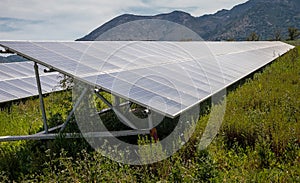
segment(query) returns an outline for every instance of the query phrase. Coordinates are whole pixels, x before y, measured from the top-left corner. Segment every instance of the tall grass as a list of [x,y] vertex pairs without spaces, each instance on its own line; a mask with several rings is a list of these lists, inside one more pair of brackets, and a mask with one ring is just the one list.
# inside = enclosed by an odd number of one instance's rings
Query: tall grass
[[264,70],[264,72],[255,74],[253,80],[249,80],[242,86],[228,96],[226,110],[227,114],[225,117],[223,124],[223,136],[228,145],[230,146],[236,143],[245,147],[249,146],[254,147],[258,141],[262,141],[269,144],[276,156],[280,156],[284,155],[286,149],[291,142],[296,142],[299,140],[300,130],[300,97],[299,93],[300,89],[300,77],[299,72],[300,68],[298,50],[295,49]]

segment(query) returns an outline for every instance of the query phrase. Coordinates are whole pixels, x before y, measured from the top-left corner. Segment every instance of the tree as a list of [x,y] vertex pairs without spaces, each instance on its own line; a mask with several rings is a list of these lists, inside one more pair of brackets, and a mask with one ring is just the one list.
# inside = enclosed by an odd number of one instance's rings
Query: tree
[[281,41],[282,39],[281,34],[281,30],[277,29],[276,31],[275,29],[274,36],[274,40],[277,41]]
[[233,38],[228,38],[227,41],[237,41]]
[[247,41],[259,41],[260,39],[259,35],[258,35],[254,32],[253,32],[248,36]]
[[293,27],[289,27],[288,30],[289,36],[289,40],[295,40],[300,34],[300,33],[298,29]]

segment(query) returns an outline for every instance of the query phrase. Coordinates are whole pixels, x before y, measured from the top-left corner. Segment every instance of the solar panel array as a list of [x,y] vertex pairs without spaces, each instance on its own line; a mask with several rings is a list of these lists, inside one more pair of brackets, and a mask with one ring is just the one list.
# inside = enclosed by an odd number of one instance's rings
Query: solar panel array
[[1,41],[0,45],[41,64],[73,77],[80,79],[87,83],[93,84],[97,87],[129,100],[167,115],[170,117],[174,117],[220,90],[233,83],[274,60],[294,47],[281,42],[147,42],[113,41],[85,42],[57,42]]
[[[38,91],[36,81],[34,69],[34,62],[16,62],[14,63],[6,63],[0,64],[0,103],[5,102],[11,101],[38,95]],[[58,72],[45,74],[43,70],[46,67],[42,66],[39,66],[39,70],[42,89],[43,93],[48,93],[61,90],[61,88],[57,85],[59,85]]]

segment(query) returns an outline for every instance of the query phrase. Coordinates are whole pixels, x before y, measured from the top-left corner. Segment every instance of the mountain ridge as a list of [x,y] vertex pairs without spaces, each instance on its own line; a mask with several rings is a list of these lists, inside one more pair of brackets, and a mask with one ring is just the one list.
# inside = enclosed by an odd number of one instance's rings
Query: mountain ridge
[[87,35],[76,40],[83,41],[89,41],[96,40],[99,36],[112,28],[125,23],[137,20],[150,19],[166,20],[183,25],[194,31],[205,40],[215,41],[222,40],[244,40],[253,32],[257,33],[262,40],[269,40],[274,38],[275,32],[280,32],[282,37],[286,39],[288,27],[295,27],[300,29],[300,0],[250,0],[246,2],[235,6],[231,10],[222,9],[213,14],[207,14],[202,16],[196,17],[186,12],[176,10],[170,13],[166,13],[150,16],[127,14],[120,15],[98,27]]

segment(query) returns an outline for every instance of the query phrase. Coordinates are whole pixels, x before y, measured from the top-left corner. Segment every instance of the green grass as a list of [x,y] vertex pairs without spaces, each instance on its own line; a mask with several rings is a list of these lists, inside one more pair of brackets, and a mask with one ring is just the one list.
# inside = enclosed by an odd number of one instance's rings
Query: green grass
[[[16,104],[12,104],[10,108],[3,108],[0,112],[0,136],[11,135],[23,135],[32,134],[36,132],[43,126],[42,117],[39,103],[39,99],[28,99],[30,100],[22,101]],[[66,116],[68,110],[70,110],[70,94],[68,93],[61,92],[59,93],[52,94],[44,98],[45,102],[45,106],[48,118],[51,118],[54,114],[58,115],[58,114],[64,117]]]
[[[197,124],[195,132],[187,144],[170,158],[150,165],[132,166],[114,162],[94,151],[82,140],[73,140],[59,139],[49,142],[42,141],[36,142],[0,143],[0,182],[13,180],[23,182],[159,182],[289,182],[300,182],[300,56],[300,46],[283,56],[267,67],[261,72],[254,75],[252,79],[248,79],[245,83],[229,93],[227,97],[226,111],[220,132],[211,145],[204,151],[197,151],[197,145],[209,118],[209,114],[202,116]],[[40,112],[38,108],[38,100],[29,100],[22,104],[12,106],[12,113],[8,114],[7,111],[0,111],[1,135],[16,134],[27,134],[37,131],[42,125]],[[46,98],[46,105],[49,110],[48,116],[53,123],[58,119],[63,120],[70,109],[70,94],[59,93]],[[147,143],[146,139],[140,139],[139,144]],[[105,107],[101,104],[99,108]]]
[[300,46],[300,39],[292,41],[286,41],[287,43],[295,46]]

